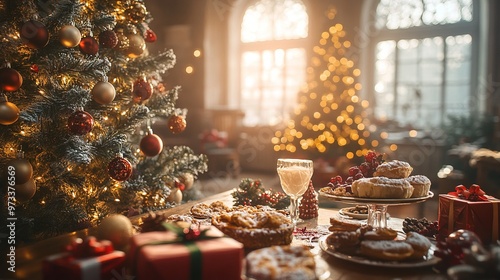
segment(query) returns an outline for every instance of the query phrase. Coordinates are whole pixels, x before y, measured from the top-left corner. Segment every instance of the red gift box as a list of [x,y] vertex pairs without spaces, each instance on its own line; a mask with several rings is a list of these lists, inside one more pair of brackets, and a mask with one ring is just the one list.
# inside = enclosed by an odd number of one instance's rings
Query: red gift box
[[[205,234],[208,236],[220,238],[206,239],[201,238],[194,241],[183,241],[175,243],[170,243],[178,238],[176,233],[168,231],[158,231],[139,234],[131,238],[131,245],[129,253],[133,275],[142,280],[153,279],[173,279],[177,280],[188,279],[195,279],[194,275],[198,274],[201,279],[208,280],[217,280],[221,279],[234,280],[240,280],[242,271],[242,261],[244,253],[242,244],[230,238],[224,236],[224,234],[212,226]],[[199,262],[193,262],[193,254],[198,254],[192,250],[200,252],[200,257]]]
[[88,246],[84,250],[65,252],[49,256],[42,261],[43,279],[58,280],[65,280],[69,279],[80,280],[106,280],[115,279],[118,277],[122,277],[125,272],[124,267],[126,259],[125,253],[120,251],[113,251],[112,246],[103,251],[99,242],[91,241],[98,244],[88,251]]
[[439,194],[439,213],[438,217],[439,229],[439,235],[445,237],[451,233],[459,229],[469,230],[475,232],[481,239],[484,244],[489,244],[499,239],[500,225],[499,221],[500,213],[500,200],[490,196],[486,196],[487,200],[483,201],[470,201],[447,194]]

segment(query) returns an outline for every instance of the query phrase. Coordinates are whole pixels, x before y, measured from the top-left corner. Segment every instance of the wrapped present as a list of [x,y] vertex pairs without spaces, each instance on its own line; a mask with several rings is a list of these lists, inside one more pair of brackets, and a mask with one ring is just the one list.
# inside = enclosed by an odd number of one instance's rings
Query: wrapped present
[[[242,261],[244,253],[242,244],[228,237],[214,227],[201,231],[194,228],[172,229],[172,226],[168,226],[170,231],[158,231],[143,233],[132,237],[129,254],[132,273],[138,279],[144,280],[153,279],[241,279],[242,267]],[[165,225],[173,225],[166,223]]]
[[106,240],[98,242],[95,237],[90,237],[85,240],[77,239],[67,247],[65,252],[49,256],[42,261],[43,279],[57,280],[61,279],[88,280],[106,280],[113,279],[123,274],[123,271],[126,260],[126,256],[124,252],[120,251],[115,251],[111,242]]
[[459,229],[469,230],[475,232],[481,239],[484,244],[489,244],[499,240],[500,225],[499,221],[500,215],[500,200],[485,194],[478,185],[473,185],[468,189],[461,185],[456,187],[456,191],[439,195],[439,212],[438,219],[440,236],[447,236],[451,233]]

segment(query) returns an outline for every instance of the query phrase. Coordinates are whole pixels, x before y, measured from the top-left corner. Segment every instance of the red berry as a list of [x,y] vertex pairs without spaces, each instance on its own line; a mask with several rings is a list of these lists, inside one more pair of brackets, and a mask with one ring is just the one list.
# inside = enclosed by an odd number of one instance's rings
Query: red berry
[[358,173],[354,175],[354,180],[356,180],[360,179],[364,177],[362,173]]
[[352,176],[356,175],[360,170],[359,169],[357,166],[352,166],[354,167],[349,168],[349,175]]

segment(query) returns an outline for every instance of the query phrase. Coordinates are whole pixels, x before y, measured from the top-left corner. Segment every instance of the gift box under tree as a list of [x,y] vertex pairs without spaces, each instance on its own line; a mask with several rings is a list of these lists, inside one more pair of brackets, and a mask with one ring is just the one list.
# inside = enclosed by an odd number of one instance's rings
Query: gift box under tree
[[131,238],[131,244],[129,254],[132,273],[139,280],[155,279],[241,279],[242,267],[242,261],[244,254],[243,245],[233,239],[225,237],[223,233],[213,227],[202,231],[190,228],[181,230],[170,227],[170,231],[156,231],[139,234]]
[[126,261],[126,256],[124,252],[120,251],[115,251],[111,242],[106,240],[99,242],[93,237],[89,237],[85,240],[77,239],[67,247],[65,252],[49,256],[42,263],[43,279],[52,280],[65,280],[69,279],[76,280],[108,280],[115,279],[123,276],[125,270],[124,266]]
[[485,195],[478,185],[474,185],[468,190],[461,185],[456,187],[456,191],[439,195],[439,213],[438,217],[439,227],[439,236],[444,237],[459,229],[465,229],[475,232],[481,239],[484,244],[488,244],[493,243],[499,240],[500,225],[499,221],[500,215],[500,200],[491,196]]

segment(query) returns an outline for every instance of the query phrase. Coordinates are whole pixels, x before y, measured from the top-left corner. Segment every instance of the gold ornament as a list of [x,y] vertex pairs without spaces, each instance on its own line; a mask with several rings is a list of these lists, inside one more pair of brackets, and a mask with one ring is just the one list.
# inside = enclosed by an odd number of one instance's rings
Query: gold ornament
[[0,98],[0,124],[5,125],[9,125],[14,123],[18,120],[20,112],[19,108],[13,103],[9,102],[6,96]]
[[125,51],[127,55],[127,56],[131,58],[135,58],[141,56],[144,52],[146,48],[146,43],[143,37],[138,34],[130,34],[129,36],[128,34],[129,46]]
[[116,91],[114,87],[111,83],[107,82],[99,81],[101,82],[96,83],[91,92],[92,97],[94,101],[102,105],[110,104],[114,99],[116,95]]
[[148,12],[145,5],[142,3],[138,1],[133,1],[129,8],[127,8],[125,12],[131,22],[136,23],[143,22],[147,16]]
[[23,158],[17,158],[9,161],[7,165],[8,167],[10,166],[14,167],[15,173],[15,183],[16,185],[21,184],[23,184],[27,182],[32,178],[33,174],[33,168],[29,161],[27,159]]
[[116,30],[116,35],[118,39],[118,43],[116,44],[115,48],[120,50],[123,51],[129,48],[129,38],[124,34],[124,30],[121,28],[120,28]]
[[34,180],[33,179],[29,179],[26,183],[17,185],[14,186],[16,194],[15,199],[20,202],[25,202],[32,198],[34,195],[36,191],[36,184]]
[[113,244],[116,249],[121,250],[125,250],[129,243],[129,239],[133,236],[133,229],[131,221],[123,215],[119,214],[113,214],[105,218],[104,218],[97,228],[97,236],[99,239],[110,240]]
[[181,175],[179,179],[181,183],[185,184],[184,185],[186,190],[190,189],[194,184],[194,176],[190,173],[185,173]]
[[166,200],[168,201],[166,202],[171,202],[176,204],[180,204],[182,200],[182,192],[179,188],[176,188],[172,189],[170,194]]
[[68,26],[63,26],[59,33],[60,39],[61,44],[66,47],[70,48],[78,46],[80,42],[82,37],[80,31],[75,27],[71,25],[66,25]]
[[172,115],[169,119],[167,124],[171,132],[175,134],[178,133],[182,132],[186,129],[187,123],[184,117],[185,116]]

